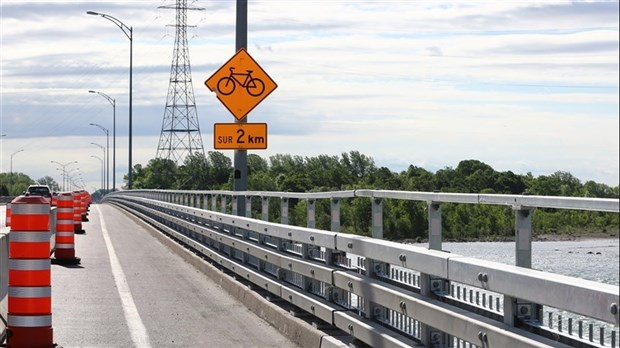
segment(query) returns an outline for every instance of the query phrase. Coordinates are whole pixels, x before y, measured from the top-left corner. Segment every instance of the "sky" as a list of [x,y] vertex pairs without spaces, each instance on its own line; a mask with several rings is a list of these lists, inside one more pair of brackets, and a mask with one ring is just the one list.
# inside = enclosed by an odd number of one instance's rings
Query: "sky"
[[[468,159],[480,160],[497,170],[539,176],[565,170],[584,182],[590,180],[616,187],[619,181],[619,1],[426,1],[250,0],[248,4],[248,52],[279,86],[248,114],[248,122],[268,123],[268,149],[247,151],[267,159],[276,153],[308,157],[358,151],[373,158],[376,164],[400,173],[411,164],[435,172]],[[175,33],[175,11],[158,7],[174,5],[174,1],[0,1],[1,71],[0,170],[25,173],[35,180],[47,175],[62,183],[60,162],[75,180],[83,183],[89,192],[101,187],[102,162],[107,141],[112,154],[113,107],[104,97],[87,92],[95,89],[116,100],[116,187],[120,187],[128,170],[129,40],[117,26],[102,17],[87,15],[86,10],[109,14],[133,29],[133,90],[132,163],[145,165],[156,156],[168,90]],[[235,119],[203,82],[235,54],[235,0],[189,1],[190,6],[204,8],[188,12],[188,33],[192,80],[204,150],[213,151],[213,123],[233,123]],[[89,124],[96,123],[110,131],[108,141],[103,130]],[[221,150],[232,159],[233,150]]]

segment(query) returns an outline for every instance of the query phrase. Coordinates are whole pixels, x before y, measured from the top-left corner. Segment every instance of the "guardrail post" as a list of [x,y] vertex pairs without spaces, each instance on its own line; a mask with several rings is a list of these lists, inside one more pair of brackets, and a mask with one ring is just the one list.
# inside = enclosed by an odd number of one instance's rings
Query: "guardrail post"
[[372,238],[383,239],[383,200],[380,198],[372,198]]
[[[533,209],[526,207],[519,207],[514,207],[515,213],[515,265],[520,267],[531,268],[532,258],[532,221]],[[536,320],[540,320],[541,305],[520,300],[520,299],[509,298],[512,302],[511,306],[512,325],[514,325],[514,320],[515,316],[523,319]],[[504,320],[507,320],[506,304],[504,304]]]
[[252,196],[246,196],[246,205],[245,203],[246,208],[245,213],[245,217],[252,218]]
[[[360,307],[365,309],[365,317],[374,321],[385,322],[388,316],[388,312],[386,308],[366,298],[363,298],[364,304]],[[377,274],[381,269],[384,265],[384,263],[378,262],[375,260],[369,258],[365,258],[364,261],[365,275],[372,278],[378,278]],[[359,270],[359,273],[362,273],[362,270]]]
[[428,234],[429,242],[429,249],[434,250],[442,250],[442,224],[441,205],[432,201],[428,203],[428,222],[429,236]]
[[[420,339],[422,344],[427,347],[430,347],[431,339],[431,335],[432,327],[429,326],[422,322],[420,322]],[[420,276],[420,295],[427,297],[431,297],[430,284],[430,275],[421,273]]]
[[336,232],[340,232],[341,225],[340,220],[340,203],[339,199],[335,198],[332,198],[331,201],[330,205],[331,215],[331,231]]
[[217,199],[218,195],[216,194],[212,194],[211,197],[211,210],[214,212],[218,211],[217,210]]
[[279,223],[283,224],[288,225],[289,221],[288,216],[288,211],[289,205],[288,198],[286,197],[281,197],[281,222]]
[[527,268],[531,268],[532,238],[532,212],[529,208],[515,207],[515,236],[516,254],[515,256],[516,266]]
[[232,215],[238,216],[238,211],[237,200],[238,202],[237,196],[231,196],[232,202]]
[[227,200],[226,195],[222,195],[224,194],[220,195],[220,212],[224,214],[226,214],[226,210]]
[[316,226],[316,215],[315,200],[313,199],[307,199],[307,227],[310,228],[315,228]]
[[270,220],[269,219],[269,197],[267,197],[261,196],[261,220],[266,221]]

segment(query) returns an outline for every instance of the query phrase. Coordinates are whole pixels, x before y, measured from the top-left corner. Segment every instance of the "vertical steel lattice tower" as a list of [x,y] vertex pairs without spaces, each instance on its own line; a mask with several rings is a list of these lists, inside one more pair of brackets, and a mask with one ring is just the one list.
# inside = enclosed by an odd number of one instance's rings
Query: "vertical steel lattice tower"
[[204,154],[204,150],[199,125],[192,83],[187,34],[187,10],[204,10],[204,8],[187,8],[187,0],[176,0],[176,6],[161,6],[159,8],[176,9],[176,33],[167,99],[163,117],[162,128],[156,158],[162,158],[172,160],[181,165],[189,154],[198,153]]

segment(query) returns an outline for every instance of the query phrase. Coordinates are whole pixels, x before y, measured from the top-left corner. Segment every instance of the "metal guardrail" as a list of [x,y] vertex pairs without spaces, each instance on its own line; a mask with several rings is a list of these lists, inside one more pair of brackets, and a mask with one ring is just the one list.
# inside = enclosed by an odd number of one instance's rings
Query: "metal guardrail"
[[[334,192],[306,193],[203,191],[122,191],[108,195],[105,200],[122,206],[236,275],[253,283],[255,287],[286,301],[298,311],[310,313],[323,325],[333,326],[372,346],[409,346],[417,344],[442,347],[499,346],[563,346],[586,347],[617,346],[619,288],[615,286],[528,269],[531,258],[531,214],[523,214],[535,207],[545,207],[618,212],[618,200],[528,196],[459,194],[364,190]],[[441,252],[441,212],[439,204],[444,202],[476,204],[501,204],[513,206],[517,219],[517,262],[527,267],[511,266]],[[372,199],[373,235],[380,234],[382,226],[382,199],[425,200],[429,206],[429,249],[377,239],[339,233],[339,199],[367,196]],[[308,224],[313,225],[314,199],[331,199],[332,231],[292,226],[237,216],[235,200],[227,201],[230,196],[260,197],[264,220],[269,208],[269,198],[281,198],[281,222],[287,223],[288,198],[308,199]],[[579,322],[579,334],[550,321],[544,326],[544,314],[558,313],[562,311],[571,324]],[[599,339],[594,339],[593,325],[599,325]],[[246,215],[251,211],[251,204],[246,204]],[[582,322],[590,331],[583,334]]]

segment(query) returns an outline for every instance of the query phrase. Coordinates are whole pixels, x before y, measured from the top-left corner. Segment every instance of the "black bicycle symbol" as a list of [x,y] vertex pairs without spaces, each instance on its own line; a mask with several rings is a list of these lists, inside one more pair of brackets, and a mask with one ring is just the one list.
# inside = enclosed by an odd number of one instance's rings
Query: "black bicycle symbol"
[[[253,70],[247,70],[246,69],[247,73],[234,73],[234,67],[230,67],[230,75],[222,78],[218,81],[217,86],[218,91],[223,95],[229,95],[233,93],[236,87],[236,84],[238,84],[242,87],[246,88],[247,92],[252,96],[257,97],[263,93],[265,89],[265,84],[261,79],[250,76]],[[242,83],[237,77],[240,76],[246,76]]]

